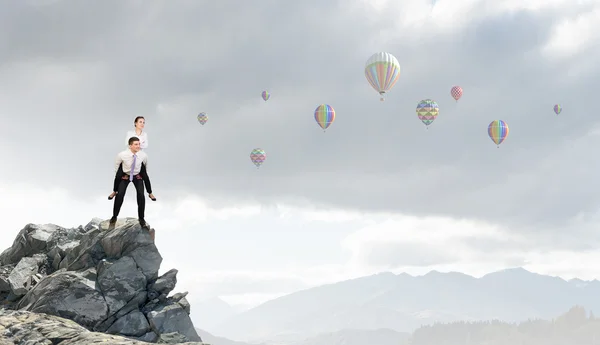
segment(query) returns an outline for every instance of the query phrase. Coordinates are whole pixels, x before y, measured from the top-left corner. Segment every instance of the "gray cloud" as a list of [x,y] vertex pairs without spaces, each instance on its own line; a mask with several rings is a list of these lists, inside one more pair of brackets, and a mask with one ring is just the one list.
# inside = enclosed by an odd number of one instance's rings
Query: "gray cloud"
[[[583,135],[599,121],[589,111],[589,101],[599,86],[597,69],[573,79],[567,66],[545,60],[540,53],[559,12],[522,12],[490,18],[470,26],[463,34],[417,34],[378,47],[380,29],[389,29],[394,16],[384,16],[376,25],[364,19],[364,14],[335,1],[276,2],[196,1],[104,1],[85,5],[66,0],[49,2],[41,7],[22,2],[10,3],[0,15],[1,41],[0,99],[2,110],[2,152],[25,158],[35,146],[36,161],[44,171],[27,172],[33,163],[23,162],[23,169],[2,169],[7,179],[26,178],[67,188],[83,198],[110,190],[113,159],[135,115],[146,114],[150,141],[151,174],[156,192],[183,189],[213,198],[252,199],[265,203],[296,197],[347,208],[396,211],[423,215],[436,214],[485,219],[539,232],[560,230],[581,212],[593,212],[598,206],[597,162],[590,157],[596,138]],[[365,60],[377,50],[391,51],[399,58],[403,71],[399,82],[383,104],[362,75]],[[441,115],[427,132],[413,111],[422,98],[435,98],[441,106]],[[337,120],[324,135],[311,118],[315,106],[326,101],[337,110]],[[498,150],[485,133],[489,122],[500,117],[511,126],[511,135]],[[249,162],[249,151],[258,145],[268,152],[268,160],[258,173]],[[449,88],[456,83],[462,85],[466,93],[458,104],[449,97]],[[600,47],[569,63],[583,64],[599,57]],[[208,111],[211,120],[202,128],[194,120],[198,111]],[[268,88],[274,96],[265,104],[260,98],[260,91]],[[565,111],[557,118],[551,106],[560,101]],[[28,141],[21,139],[22,129],[33,125]],[[72,157],[57,163],[56,154],[69,151]],[[86,165],[86,175],[73,174],[75,166]],[[178,171],[185,157],[185,172]],[[80,154],[85,163],[75,162]]]

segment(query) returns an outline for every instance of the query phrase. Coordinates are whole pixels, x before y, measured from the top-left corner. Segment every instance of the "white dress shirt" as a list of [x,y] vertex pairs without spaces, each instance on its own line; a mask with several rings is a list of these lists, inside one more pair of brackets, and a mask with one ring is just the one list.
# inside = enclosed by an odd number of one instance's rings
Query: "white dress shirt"
[[148,139],[147,134],[144,130],[140,135],[137,135],[135,130],[131,131],[127,131],[126,144],[128,148],[129,144],[129,139],[132,137],[137,137],[140,141],[140,147],[145,150],[148,146]]
[[[116,158],[115,165],[115,173],[117,172],[120,164],[123,163],[123,172],[128,175],[130,174],[132,167],[134,153],[129,149],[128,149],[119,153]],[[136,175],[140,173],[142,164],[143,162],[147,169],[148,163],[147,155],[144,151],[140,151],[135,155],[137,155],[135,167],[133,167],[133,174]]]

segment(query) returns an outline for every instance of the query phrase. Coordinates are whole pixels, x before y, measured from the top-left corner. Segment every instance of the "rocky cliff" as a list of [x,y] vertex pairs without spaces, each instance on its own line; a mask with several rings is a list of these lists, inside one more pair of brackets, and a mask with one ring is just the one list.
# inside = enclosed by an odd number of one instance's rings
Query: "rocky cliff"
[[190,318],[190,306],[186,298],[187,292],[170,294],[175,289],[177,270],[172,269],[160,276],[158,274],[162,259],[148,231],[140,226],[135,218],[120,219],[115,226],[109,226],[108,221],[94,219],[85,226],[69,229],[50,224],[44,225],[29,224],[19,232],[11,247],[0,254],[0,300],[3,308],[0,312],[0,339],[12,339],[15,344],[24,344],[27,339],[43,339],[30,344],[80,344],[106,342],[113,344],[135,344],[143,342],[202,344]]

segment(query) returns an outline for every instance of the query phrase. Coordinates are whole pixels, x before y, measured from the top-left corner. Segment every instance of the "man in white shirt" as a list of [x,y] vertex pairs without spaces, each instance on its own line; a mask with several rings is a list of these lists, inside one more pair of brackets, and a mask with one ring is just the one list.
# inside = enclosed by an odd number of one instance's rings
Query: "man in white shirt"
[[125,195],[128,186],[131,181],[134,184],[137,194],[138,214],[139,222],[142,227],[148,228],[144,218],[145,209],[144,186],[143,180],[140,174],[143,162],[147,170],[148,162],[147,154],[140,150],[140,139],[132,136],[129,140],[129,149],[121,152],[117,155],[115,163],[115,171],[117,171],[122,163],[123,175],[119,184],[117,196],[116,194],[113,210],[113,215],[109,223],[113,224],[116,223]]

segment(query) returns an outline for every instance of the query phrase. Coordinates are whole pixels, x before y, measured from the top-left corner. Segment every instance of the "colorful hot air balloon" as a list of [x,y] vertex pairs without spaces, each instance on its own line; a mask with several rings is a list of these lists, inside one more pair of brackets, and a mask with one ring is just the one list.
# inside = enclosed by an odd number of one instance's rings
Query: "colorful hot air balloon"
[[335,111],[330,105],[324,104],[320,104],[316,109],[314,113],[315,119],[318,124],[324,131],[334,122],[335,118]]
[[259,148],[256,148],[251,151],[250,156],[251,161],[254,163],[257,168],[258,168],[263,164],[266,159],[266,153],[263,149]]
[[561,113],[562,109],[561,105],[557,104],[554,107],[554,111],[557,115]]
[[430,99],[426,99],[419,102],[416,109],[416,112],[419,118],[426,126],[426,129],[436,119],[439,114],[439,108],[438,104],[434,101]]
[[451,94],[453,98],[457,101],[460,99],[463,93],[463,89],[459,86],[453,86],[451,89]]
[[264,101],[267,101],[270,97],[270,93],[267,91],[263,91],[262,93],[262,97]]
[[398,80],[400,75],[400,65],[397,59],[392,54],[384,52],[380,52],[373,55],[367,60],[365,68],[365,76],[372,87],[382,96],[380,100],[384,101],[383,95],[391,90]]
[[198,120],[201,125],[205,125],[208,120],[208,117],[206,113],[205,112],[201,112],[197,117]]
[[505,121],[499,120],[494,120],[489,124],[488,129],[488,134],[491,139],[498,147],[507,137],[509,133],[509,128]]

